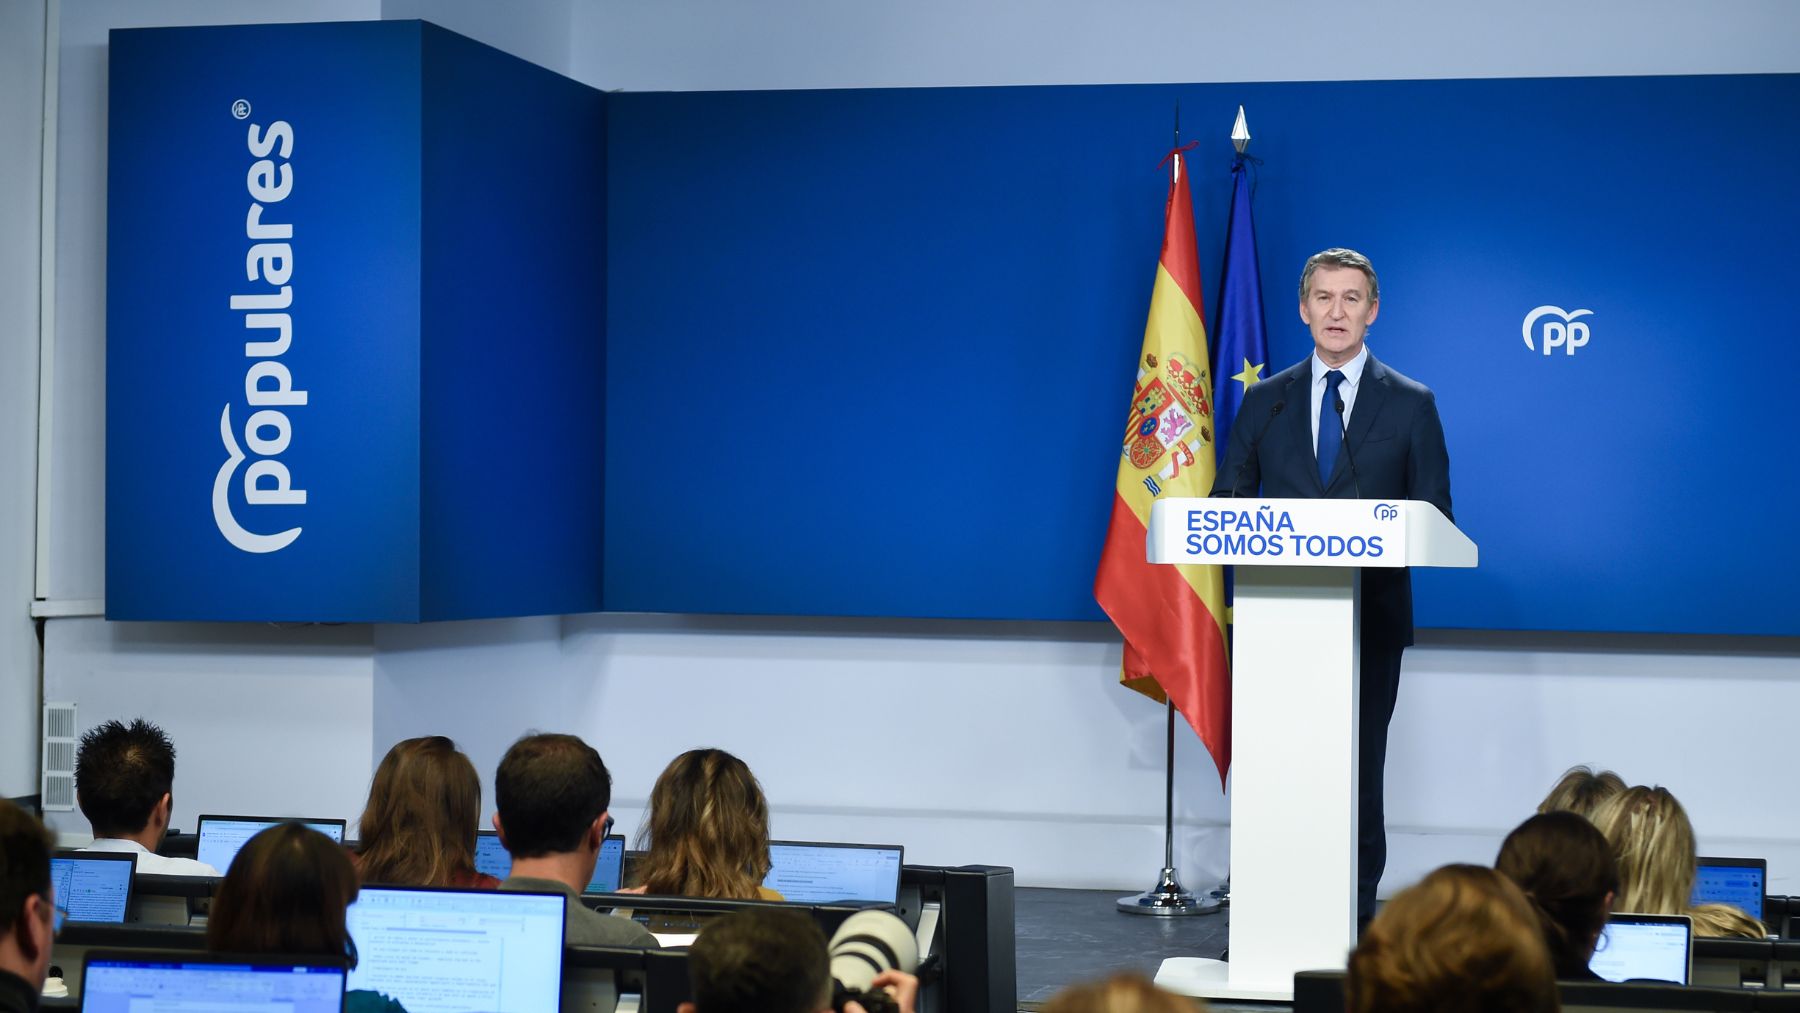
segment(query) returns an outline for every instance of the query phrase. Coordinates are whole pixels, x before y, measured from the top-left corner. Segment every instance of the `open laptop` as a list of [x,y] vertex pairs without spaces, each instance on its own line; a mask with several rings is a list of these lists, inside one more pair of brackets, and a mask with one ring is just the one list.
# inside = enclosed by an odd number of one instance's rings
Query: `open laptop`
[[196,859],[223,873],[227,872],[236,854],[250,838],[263,830],[283,823],[298,822],[322,833],[341,845],[345,836],[346,821],[342,819],[213,815],[200,815],[198,821]]
[[[625,845],[624,835],[609,835],[603,842],[594,873],[583,893],[614,893],[622,886]],[[511,858],[494,831],[481,831],[478,836],[475,859],[476,871],[504,880],[510,874]]]
[[770,845],[771,868],[762,885],[778,892],[788,901],[810,903],[849,901],[897,903],[903,854],[902,846],[786,841],[772,841]]
[[125,923],[131,900],[135,859],[134,853],[88,852],[60,850],[52,857],[51,864],[56,904],[68,912],[69,919],[75,921],[110,923]]
[[1589,965],[1591,970],[1605,980],[1616,982],[1639,980],[1665,981],[1685,985],[1690,983],[1692,964],[1692,925],[1689,916],[1628,913],[1615,913],[1609,918]]
[[345,961],[319,957],[262,955],[242,956],[173,952],[97,950],[88,954],[82,970],[81,1009],[107,1013],[154,1009],[158,1013],[217,1013],[223,1009],[248,1013],[342,1013],[346,988]]
[[1697,860],[1695,884],[1690,904],[1721,903],[1736,907],[1758,920],[1762,920],[1767,879],[1767,863],[1765,859],[1702,857]]
[[503,1013],[553,1013],[559,1008],[564,946],[566,895],[553,893],[364,886],[347,911],[347,922],[360,961],[349,977],[348,988],[375,990],[400,1003],[410,1013],[487,1010]]

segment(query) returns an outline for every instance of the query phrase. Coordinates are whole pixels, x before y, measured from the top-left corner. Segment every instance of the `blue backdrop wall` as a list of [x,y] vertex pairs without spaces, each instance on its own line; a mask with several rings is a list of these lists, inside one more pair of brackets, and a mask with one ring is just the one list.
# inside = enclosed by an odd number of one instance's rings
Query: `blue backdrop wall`
[[[1800,634],[1800,542],[1790,530],[1785,311],[1794,266],[1779,244],[1800,226],[1800,143],[1791,127],[1800,77],[1740,76],[610,95],[609,99],[605,601],[607,610],[1066,619],[1100,619],[1089,594],[1157,252],[1173,110],[1203,143],[1191,163],[1205,287],[1214,292],[1229,191],[1227,129],[1239,102],[1247,106],[1260,167],[1256,207],[1275,370],[1308,354],[1292,288],[1305,255],[1332,244],[1362,248],[1381,270],[1383,310],[1369,341],[1375,354],[1438,391],[1449,439],[1458,522],[1483,548],[1480,570],[1419,574],[1418,623],[1435,627]],[[1542,306],[1586,313],[1587,344],[1545,352],[1545,314],[1527,337],[1526,318]]]
[[605,268],[604,93],[421,21],[115,30],[109,48],[107,307],[107,614],[111,619],[386,622],[585,612],[600,610]]

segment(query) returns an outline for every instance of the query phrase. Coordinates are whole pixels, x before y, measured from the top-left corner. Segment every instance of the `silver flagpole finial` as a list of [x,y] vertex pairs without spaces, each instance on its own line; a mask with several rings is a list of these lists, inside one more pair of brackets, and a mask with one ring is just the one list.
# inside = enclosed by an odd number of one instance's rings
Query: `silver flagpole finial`
[[1239,155],[1244,154],[1251,139],[1247,126],[1244,108],[1241,104],[1238,109],[1237,116],[1231,134],[1231,139],[1235,149]]

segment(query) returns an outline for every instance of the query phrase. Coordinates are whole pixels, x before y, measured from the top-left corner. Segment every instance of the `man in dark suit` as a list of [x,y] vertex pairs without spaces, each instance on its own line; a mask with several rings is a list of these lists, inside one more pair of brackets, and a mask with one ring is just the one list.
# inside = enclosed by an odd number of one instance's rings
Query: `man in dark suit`
[[[1377,277],[1366,256],[1336,247],[1308,258],[1300,282],[1300,316],[1311,330],[1315,352],[1305,360],[1253,386],[1245,393],[1212,494],[1290,498],[1412,499],[1429,502],[1451,517],[1448,455],[1434,396],[1428,388],[1384,365],[1369,353],[1364,338],[1380,309]],[[1362,923],[1374,916],[1376,888],[1385,865],[1384,772],[1388,727],[1394,709],[1403,650],[1413,642],[1411,581],[1407,569],[1362,570],[1358,910]]]

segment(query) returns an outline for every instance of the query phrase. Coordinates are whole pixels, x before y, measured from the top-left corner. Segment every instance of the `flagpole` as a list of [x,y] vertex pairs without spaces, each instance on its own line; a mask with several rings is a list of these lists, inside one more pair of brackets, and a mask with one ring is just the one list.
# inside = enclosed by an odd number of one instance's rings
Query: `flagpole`
[[[1240,104],[1230,136],[1236,155],[1237,163],[1241,164],[1247,154],[1247,149],[1252,137],[1248,130],[1244,106]],[[1229,905],[1231,891],[1229,866],[1227,876],[1218,886],[1208,892],[1207,897],[1223,906]],[[1213,336],[1215,340],[1223,340],[1222,333]]]
[[[1164,862],[1155,885],[1145,892],[1121,898],[1116,902],[1120,912],[1168,917],[1212,914],[1222,910],[1221,901],[1211,898],[1199,898],[1182,887],[1174,861],[1174,801],[1176,710],[1172,697],[1165,696],[1166,729],[1165,784],[1165,841]],[[1179,99],[1175,104],[1174,149],[1180,149],[1179,118]],[[1172,181],[1180,176],[1182,160],[1178,150],[1172,159]]]

